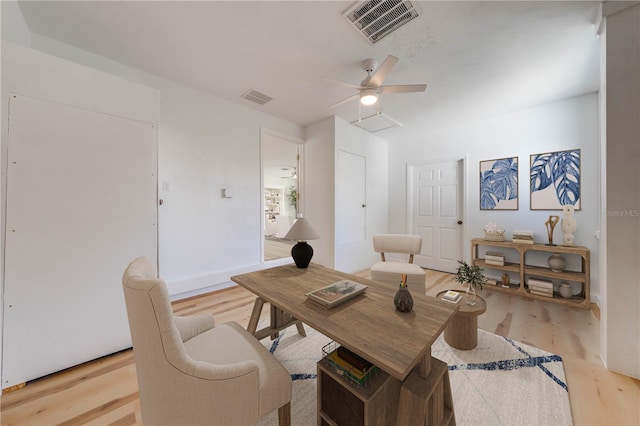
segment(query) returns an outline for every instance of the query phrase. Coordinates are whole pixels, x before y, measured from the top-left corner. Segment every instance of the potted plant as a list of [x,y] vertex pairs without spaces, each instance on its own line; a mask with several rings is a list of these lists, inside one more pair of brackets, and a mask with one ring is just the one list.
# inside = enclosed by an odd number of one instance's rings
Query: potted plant
[[455,281],[462,284],[468,284],[466,291],[466,303],[472,305],[476,304],[476,286],[479,286],[482,291],[482,285],[486,282],[486,278],[483,273],[484,272],[482,268],[476,265],[470,265],[463,261],[460,260],[457,262],[461,265],[457,268]]

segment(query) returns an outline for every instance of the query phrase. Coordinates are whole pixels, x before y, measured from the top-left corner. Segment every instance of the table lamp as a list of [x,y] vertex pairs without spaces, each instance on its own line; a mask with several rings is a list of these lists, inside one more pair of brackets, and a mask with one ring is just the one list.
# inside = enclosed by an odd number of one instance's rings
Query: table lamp
[[295,263],[298,268],[307,268],[313,255],[313,248],[305,241],[309,240],[318,239],[319,237],[317,233],[313,228],[304,218],[300,217],[295,222],[284,238],[290,240],[296,240],[299,242],[293,246],[291,251],[291,255]]

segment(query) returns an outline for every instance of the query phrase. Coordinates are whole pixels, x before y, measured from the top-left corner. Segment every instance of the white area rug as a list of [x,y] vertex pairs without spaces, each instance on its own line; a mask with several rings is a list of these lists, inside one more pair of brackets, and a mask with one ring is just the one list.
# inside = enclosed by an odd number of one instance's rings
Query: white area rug
[[[432,347],[432,355],[448,364],[457,425],[572,425],[572,417],[563,365],[560,357],[503,337],[479,330],[478,345],[474,350],[464,351],[451,348],[441,336]],[[293,378],[292,421],[293,426],[308,426],[316,424],[316,363],[322,356],[321,348],[331,340],[306,325],[307,338],[299,336],[295,327],[287,328],[275,342],[267,338],[262,341],[290,372]],[[260,420],[259,425],[277,425],[277,411]]]

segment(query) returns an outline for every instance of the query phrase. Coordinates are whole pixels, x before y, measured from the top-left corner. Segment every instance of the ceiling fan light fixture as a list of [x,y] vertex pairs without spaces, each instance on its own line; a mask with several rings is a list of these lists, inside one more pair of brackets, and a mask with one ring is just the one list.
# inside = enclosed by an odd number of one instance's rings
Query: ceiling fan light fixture
[[374,89],[365,89],[361,91],[360,96],[360,101],[362,105],[367,105],[367,106],[375,104],[378,100],[378,94],[376,90]]

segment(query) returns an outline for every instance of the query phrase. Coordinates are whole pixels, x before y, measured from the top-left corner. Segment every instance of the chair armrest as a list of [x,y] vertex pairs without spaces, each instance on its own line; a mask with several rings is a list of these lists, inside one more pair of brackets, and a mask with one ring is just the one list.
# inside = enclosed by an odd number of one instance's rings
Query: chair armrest
[[184,342],[214,327],[215,325],[214,315],[205,313],[191,316],[178,316],[174,315],[174,322],[182,340]]
[[213,381],[222,380],[226,381],[230,380],[243,378],[252,374],[255,374],[256,380],[256,387],[258,384],[257,380],[259,373],[259,367],[257,362],[253,360],[247,360],[232,364],[222,365],[216,365],[201,361],[194,361],[190,364],[193,369],[190,373],[192,376],[200,379]]

